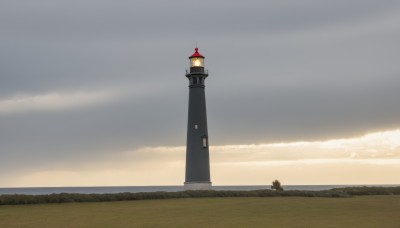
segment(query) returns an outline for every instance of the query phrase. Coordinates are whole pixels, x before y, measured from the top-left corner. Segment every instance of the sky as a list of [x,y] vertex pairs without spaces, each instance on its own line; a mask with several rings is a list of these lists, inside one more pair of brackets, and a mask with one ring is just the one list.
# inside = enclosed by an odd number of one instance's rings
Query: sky
[[188,80],[184,77],[189,65],[189,58],[197,44],[200,54],[205,56],[205,67],[210,71],[206,83],[207,110],[211,164],[211,180],[214,185],[268,185],[277,178],[284,184],[400,184],[400,63],[400,2],[391,0],[336,0],[300,0],[198,1],[56,0],[18,1],[2,0],[0,7],[0,187],[63,186],[95,186],[182,185],[184,181],[186,131],[188,100]]

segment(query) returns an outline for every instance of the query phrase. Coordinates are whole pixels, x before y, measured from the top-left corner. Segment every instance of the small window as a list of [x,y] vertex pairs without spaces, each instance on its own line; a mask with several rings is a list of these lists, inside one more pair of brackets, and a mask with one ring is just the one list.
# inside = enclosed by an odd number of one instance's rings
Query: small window
[[208,145],[207,144],[207,138],[205,137],[203,137],[203,146],[205,149]]
[[198,129],[198,125],[194,125],[194,129]]
[[197,78],[193,78],[193,84],[197,84]]

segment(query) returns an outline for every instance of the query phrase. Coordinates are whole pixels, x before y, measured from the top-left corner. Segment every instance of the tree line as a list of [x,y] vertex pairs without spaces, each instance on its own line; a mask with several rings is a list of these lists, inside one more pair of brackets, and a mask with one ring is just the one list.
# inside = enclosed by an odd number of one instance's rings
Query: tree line
[[162,199],[191,198],[199,198],[206,197],[210,198],[215,197],[294,197],[349,197],[363,195],[400,195],[400,187],[348,187],[344,188],[335,188],[330,190],[314,191],[291,190],[287,191],[266,190],[240,191],[216,191],[212,190],[202,191],[190,191],[168,192],[147,192],[131,193],[127,192],[123,193],[107,194],[86,194],[66,193],[42,195],[30,195],[16,194],[0,195],[0,205],[36,204],[57,203],[64,203],[95,202],[118,201],[139,200]]

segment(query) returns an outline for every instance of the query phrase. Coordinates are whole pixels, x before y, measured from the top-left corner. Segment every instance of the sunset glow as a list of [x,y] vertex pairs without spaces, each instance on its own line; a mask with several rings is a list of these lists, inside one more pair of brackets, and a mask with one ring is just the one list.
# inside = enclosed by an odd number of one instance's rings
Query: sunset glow
[[[400,130],[371,133],[360,137],[311,142],[296,142],[250,145],[236,145],[214,146],[210,147],[212,176],[214,185],[257,185],[268,184],[270,180],[278,178],[288,185],[303,184],[398,184],[398,173],[400,173]],[[61,162],[45,167],[41,167],[29,173],[17,173],[8,177],[8,181],[2,182],[3,186],[81,186],[94,185],[98,186],[133,185],[182,185],[184,170],[185,146],[178,147],[147,147],[136,150],[108,153],[113,155],[100,160],[96,159],[90,162],[70,164]]]

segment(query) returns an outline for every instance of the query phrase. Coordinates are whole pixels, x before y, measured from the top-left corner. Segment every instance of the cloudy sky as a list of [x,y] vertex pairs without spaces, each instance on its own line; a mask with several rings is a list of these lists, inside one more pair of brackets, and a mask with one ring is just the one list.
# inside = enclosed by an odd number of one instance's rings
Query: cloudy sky
[[214,185],[268,184],[276,178],[284,184],[400,184],[400,10],[400,2],[391,0],[287,0],[211,1],[157,0],[153,1],[55,0],[19,1],[2,0],[0,6],[0,187],[28,186],[171,185],[183,185],[188,95],[188,83],[184,73],[189,65],[188,59],[197,43],[210,74],[206,82],[206,89],[211,161],[211,177]]

